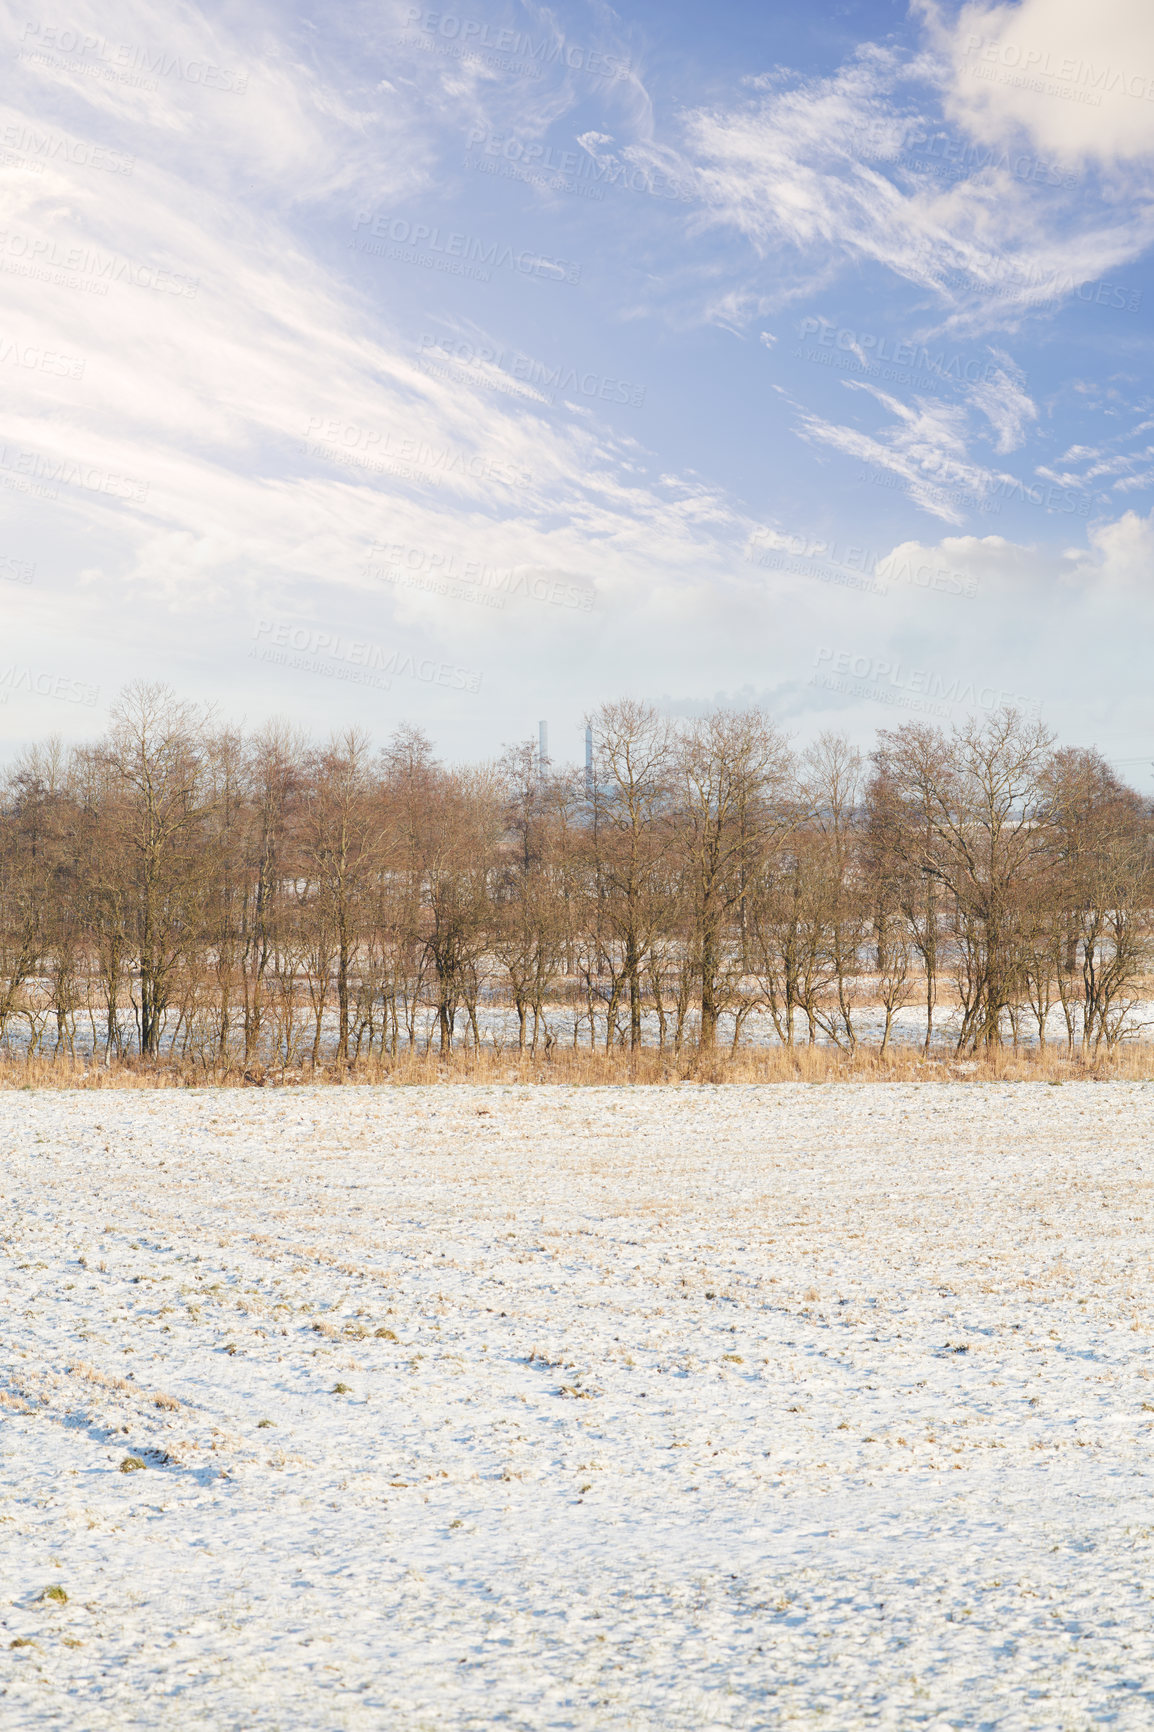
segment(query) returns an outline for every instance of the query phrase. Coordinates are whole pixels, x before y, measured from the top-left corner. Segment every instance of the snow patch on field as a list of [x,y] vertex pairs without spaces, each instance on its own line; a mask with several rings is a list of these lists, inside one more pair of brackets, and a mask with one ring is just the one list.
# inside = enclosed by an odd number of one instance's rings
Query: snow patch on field
[[1154,1085],[587,1088],[0,1094],[5,1302],[0,1321],[0,1716],[7,1728],[474,1728],[1147,1727],[1154,1716],[1151,1290],[1150,1236]]

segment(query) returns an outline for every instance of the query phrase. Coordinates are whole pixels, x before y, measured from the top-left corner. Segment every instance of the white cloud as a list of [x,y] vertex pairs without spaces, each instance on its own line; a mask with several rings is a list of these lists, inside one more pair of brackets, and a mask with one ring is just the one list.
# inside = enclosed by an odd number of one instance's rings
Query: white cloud
[[[804,411],[800,418],[802,436],[899,477],[910,499],[925,511],[949,523],[962,523],[969,509],[999,485],[1014,486],[1014,478],[976,463],[969,454],[970,418],[967,406],[916,395],[912,406],[874,386],[856,381],[844,381],[846,389],[868,394],[894,417],[889,425],[871,433]],[[1003,373],[991,384],[971,387],[975,405],[993,426],[999,451],[1011,448],[1034,409],[1016,381]]]
[[938,540],[903,540],[878,562],[877,573],[890,587],[890,601],[919,587],[933,587],[936,573],[947,590],[951,575],[973,586],[971,603],[942,598],[952,626],[948,651],[942,638],[928,640],[909,607],[886,641],[888,653],[924,667],[936,656],[945,670],[979,669],[984,680],[1039,702],[1043,719],[1067,742],[1133,752],[1149,742],[1149,697],[1143,657],[1154,620],[1154,515],[1126,514],[1089,527],[1084,544],[1061,550],[1043,541],[1024,543],[996,534],[946,536]]
[[1154,603],[1154,511],[1145,516],[1127,510],[1120,518],[1090,527],[1088,534],[1089,549],[1068,554],[1072,579],[1094,593],[1139,598],[1148,604]]
[[1045,603],[1049,617],[1038,616],[1039,633],[1044,629],[1072,637],[1075,654],[1084,638],[1075,621],[1115,602],[1131,607],[1144,603],[1142,619],[1154,614],[1154,511],[1145,516],[1128,510],[1119,517],[1087,526],[1086,544],[1061,550],[1039,543],[1019,543],[1000,535],[944,537],[935,543],[912,539],[896,545],[878,565],[879,577],[907,568],[943,566],[971,577],[986,607],[1018,600],[1035,613]]
[[925,173],[918,145],[935,131],[938,91],[949,96],[958,82],[949,62],[950,42],[937,27],[938,55],[908,56],[869,44],[831,76],[788,81],[783,77],[754,79],[750,97],[688,114],[685,130],[700,167],[698,183],[714,222],[736,229],[752,244],[762,264],[755,274],[764,296],[767,277],[774,284],[770,304],[795,302],[832,268],[877,264],[934,298],[937,327],[970,334],[1013,325],[1030,309],[1048,309],[1139,255],[1154,238],[1154,208],[1146,198],[1119,201],[1108,192],[1088,198],[1085,186],[1039,187],[1006,164],[975,161],[951,183]]
[[922,9],[953,72],[946,110],[976,137],[1008,140],[1024,130],[1039,148],[1066,163],[1093,161],[1107,166],[1144,160],[1154,153],[1154,12],[1145,0],[1023,0],[1017,5],[967,4],[947,23],[934,0],[928,0]]
[[[330,686],[309,711],[309,680],[243,662],[257,618],[291,619],[380,641],[437,644],[454,660],[484,669],[495,712],[518,705],[535,680],[588,702],[624,689],[732,690],[747,679],[798,704],[797,661],[841,625],[916,635],[935,609],[949,608],[976,665],[987,655],[1006,618],[903,583],[885,593],[746,558],[752,510],[771,518],[775,487],[786,502],[762,546],[791,552],[791,512],[831,534],[787,430],[789,393],[771,379],[773,460],[733,483],[766,490],[750,505],[688,465],[712,462],[709,427],[669,427],[657,404],[662,360],[654,363],[647,417],[615,419],[597,400],[553,403],[491,362],[434,368],[417,348],[417,330],[455,333],[491,350],[553,341],[546,302],[528,318],[499,284],[458,304],[440,279],[413,282],[345,252],[357,207],[424,214],[445,191],[469,194],[479,177],[453,178],[474,124],[537,138],[582,100],[590,144],[608,161],[707,187],[710,208],[635,198],[564,213],[643,236],[627,308],[589,274],[555,322],[567,343],[588,345],[660,293],[670,324],[709,317],[774,351],[772,373],[791,378],[774,311],[802,293],[836,313],[840,273],[881,265],[915,287],[921,324],[994,323],[1047,291],[1041,269],[1098,273],[1132,251],[1137,230],[1123,207],[1070,215],[1062,188],[1048,216],[1029,187],[988,166],[943,185],[915,167],[934,62],[870,48],[827,80],[763,79],[689,122],[699,161],[690,169],[656,140],[649,100],[636,76],[607,87],[589,104],[568,74],[536,81],[501,76],[483,61],[391,47],[407,8],[355,11],[322,39],[253,8],[211,28],[196,12],[115,0],[74,13],[77,30],[247,71],[247,93],[212,92],[179,77],[159,94],[56,64],[17,63],[0,121],[136,154],[132,176],[81,170],[63,156],[9,166],[0,211],[0,270],[7,306],[0,360],[7,412],[0,480],[1,547],[40,559],[38,585],[4,587],[6,645],[50,644],[65,673],[89,656],[106,688],[144,669],[207,694],[235,680],[254,703],[285,690],[311,721],[359,695]],[[942,371],[942,396],[912,400],[859,383],[845,410],[795,411],[809,446],[887,470],[920,509],[959,525],[992,481],[975,452],[1018,450],[1039,419],[1022,371],[1000,351],[979,385]],[[1065,576],[1077,602],[1082,566],[993,538],[955,536],[933,556],[988,575],[992,599]],[[1130,488],[1146,474],[1150,453],[1107,437],[1117,419],[1057,460],[1069,486]],[[526,580],[501,609],[470,605],[436,575],[472,562]],[[1139,569],[1143,537],[1106,529],[1081,555],[1087,573]],[[141,482],[130,496],[73,478],[43,501],[22,486],[68,463],[76,474]],[[195,297],[117,280],[121,267],[199,282]],[[591,613],[525,596],[569,583],[596,597]],[[422,582],[391,579],[373,545],[407,549]],[[83,363],[80,377],[45,370],[10,354],[56,351]],[[546,190],[486,186],[535,216]],[[872,494],[862,520],[890,522],[895,495]],[[716,246],[721,225],[736,226],[751,248]],[[27,274],[75,246],[81,262]],[[673,381],[692,405],[694,361]],[[854,337],[863,364],[877,348]],[[21,731],[14,703],[2,723]]]
[[1035,473],[1064,487],[1092,490],[1095,483],[1109,482],[1114,492],[1132,492],[1149,485],[1154,445],[1137,445],[1133,442],[1151,429],[1149,421],[1140,421],[1133,427],[1114,435],[1100,446],[1073,445],[1056,462],[1069,467],[1056,468],[1052,465],[1038,465]]
[[918,573],[944,571],[961,576],[972,584],[974,594],[986,608],[1015,595],[1029,594],[1054,573],[1055,558],[1036,547],[1015,543],[1001,535],[977,536],[947,536],[935,543],[912,539],[896,544],[878,565],[879,576],[894,585],[916,581]]
[[1038,410],[1025,389],[1023,371],[1007,356],[999,353],[997,358],[1002,364],[994,369],[990,376],[971,385],[968,390],[968,400],[988,421],[995,435],[995,448],[1000,453],[1007,453],[1022,445],[1029,424],[1037,420]]
[[[10,84],[3,124],[44,130],[43,109],[59,96],[69,138],[114,122],[121,149],[138,157],[132,177],[79,171],[67,158],[9,170],[0,219],[7,310],[3,335],[23,352],[50,350],[84,362],[80,381],[13,362],[5,370],[6,417],[0,512],[12,535],[27,515],[46,571],[48,545],[83,543],[85,578],[68,592],[67,618],[39,590],[4,594],[9,647],[52,628],[59,655],[90,655],[107,618],[129,612],[133,625],[99,654],[113,669],[123,651],[138,672],[143,644],[165,642],[189,664],[226,666],[259,615],[378,622],[374,628],[425,631],[448,647],[467,645],[497,679],[523,677],[526,664],[547,667],[561,644],[607,638],[599,659],[608,688],[636,683],[636,642],[675,666],[725,654],[730,620],[755,608],[739,560],[745,522],[721,491],[693,478],[654,479],[649,454],[593,413],[497,393],[491,367],[438,379],[360,289],[343,284],[301,232],[299,207],[341,193],[339,209],[351,212],[369,187],[382,205],[419,185],[427,124],[392,159],[377,132],[364,144],[355,92],[296,64],[282,45],[266,55],[259,16],[245,37],[206,45],[194,14],[174,13],[168,50],[248,69],[248,93],[233,100],[181,82],[162,100],[65,66],[28,64]],[[443,586],[402,587],[365,574],[370,546],[382,541],[520,574],[564,573],[596,590],[596,614],[513,601],[501,611],[462,606]],[[82,11],[76,27],[109,42],[157,44],[157,16],[122,5],[98,20]],[[39,505],[16,486],[63,471],[79,479]],[[195,296],[133,285],[138,265],[178,275]],[[381,104],[403,135],[404,102]],[[280,127],[291,133],[273,190]],[[254,196],[237,185],[252,164]],[[217,127],[206,171],[204,136]]]

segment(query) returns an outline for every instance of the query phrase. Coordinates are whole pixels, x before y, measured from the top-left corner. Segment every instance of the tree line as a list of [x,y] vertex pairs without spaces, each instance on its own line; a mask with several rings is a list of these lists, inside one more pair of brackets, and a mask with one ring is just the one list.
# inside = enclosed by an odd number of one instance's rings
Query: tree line
[[331,1064],[497,1042],[548,1054],[559,1040],[601,1048],[734,1049],[756,1029],[779,1043],[892,1044],[901,1013],[917,1009],[919,1043],[947,1040],[963,1053],[1058,1038],[1070,1051],[1112,1049],[1137,1027],[1154,903],[1151,808],[1093,750],[1058,749],[1045,728],[1011,710],[945,730],[914,722],[882,733],[868,755],[832,732],[801,750],[761,711],[722,712],[680,723],[639,702],[606,703],[591,715],[592,765],[556,768],[526,743],[481,766],[444,766],[420,731],[402,726],[381,750],[356,728],[317,744],[282,722],[245,734],[156,686],[138,684],[124,692],[98,742],[69,748],[54,740],[27,750],[5,775],[0,813],[0,1043],[22,1050],[191,1058],[208,1064]]

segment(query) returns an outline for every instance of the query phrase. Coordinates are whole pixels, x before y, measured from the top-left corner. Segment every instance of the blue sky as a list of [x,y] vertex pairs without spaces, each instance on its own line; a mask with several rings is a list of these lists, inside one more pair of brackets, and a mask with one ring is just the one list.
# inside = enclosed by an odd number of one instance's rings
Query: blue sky
[[449,758],[487,756],[548,720],[555,757],[578,756],[583,713],[606,697],[635,694],[684,714],[756,699],[802,741],[831,726],[861,742],[904,719],[959,721],[1013,698],[1070,742],[1095,742],[1145,788],[1154,752],[1147,663],[1154,545],[1154,396],[1148,382],[1154,295],[1154,19],[1144,1],[773,5],[498,6],[195,7],[102,2],[44,16],[5,7],[0,460],[0,728],[7,743],[99,732],[118,687],[144,675],[251,722],[281,714],[316,733],[360,721],[381,739],[403,720],[422,724]]

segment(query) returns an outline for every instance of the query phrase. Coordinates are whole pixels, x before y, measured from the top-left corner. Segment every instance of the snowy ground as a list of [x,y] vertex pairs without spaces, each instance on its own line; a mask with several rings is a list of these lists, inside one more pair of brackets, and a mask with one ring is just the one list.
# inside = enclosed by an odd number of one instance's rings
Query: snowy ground
[[639,1728],[1147,1728],[1154,1720],[1154,1365],[1150,1352],[1154,1085],[1087,1085],[247,1091],[0,1094],[4,1299],[0,1323],[0,1718],[6,1728]]

